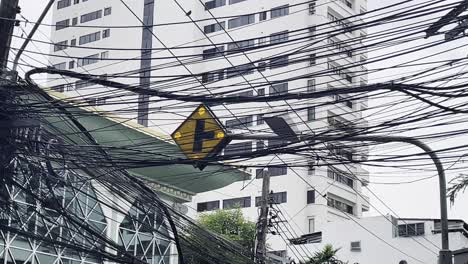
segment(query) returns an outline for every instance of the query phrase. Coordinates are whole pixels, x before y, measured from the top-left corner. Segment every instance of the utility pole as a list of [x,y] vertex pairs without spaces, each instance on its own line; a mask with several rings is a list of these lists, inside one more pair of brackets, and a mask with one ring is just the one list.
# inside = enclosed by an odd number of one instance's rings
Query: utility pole
[[16,74],[7,70],[8,59],[12,36],[15,23],[16,15],[19,11],[18,6],[18,0],[2,0],[0,4],[0,17],[5,18],[0,23],[0,109],[0,209],[1,211],[0,220],[5,221],[8,217],[9,203],[10,201],[6,185],[8,185],[13,174],[13,167],[11,163],[15,153],[15,147],[12,140],[13,134],[10,102],[11,102],[12,93],[7,89],[8,85],[16,81]]
[[0,4],[0,17],[4,18],[0,23],[0,36],[2,36],[0,39],[0,70],[4,71],[7,67],[9,53],[10,47],[13,31],[16,21],[16,14],[19,12],[18,5],[19,0],[2,0]]
[[[11,163],[13,160],[15,152],[15,147],[12,140],[13,136],[12,122],[10,105],[12,94],[8,90],[7,85],[17,81],[16,74],[7,70],[8,59],[13,31],[16,21],[16,15],[19,11],[18,6],[18,0],[1,0],[0,7],[0,15],[3,19],[0,23],[0,211],[0,220],[2,224],[9,224],[10,200],[10,196],[7,189],[14,172],[14,169]],[[9,239],[10,233],[7,231],[7,238]]]
[[261,208],[260,214],[257,227],[257,241],[255,255],[255,262],[258,264],[266,264],[266,236],[268,232],[268,215],[270,199],[269,195],[270,183],[270,173],[264,170],[262,173],[263,178],[262,185]]
[[13,31],[15,24],[16,15],[19,11],[18,4],[19,0],[2,0],[0,3],[0,17],[4,18],[0,22],[0,100],[0,178],[8,174],[8,168],[14,152],[11,142],[11,135],[12,131],[11,126],[11,118],[9,114],[8,105],[10,94],[4,87],[10,83],[16,81],[16,74],[12,73],[7,70],[8,59],[10,48]]

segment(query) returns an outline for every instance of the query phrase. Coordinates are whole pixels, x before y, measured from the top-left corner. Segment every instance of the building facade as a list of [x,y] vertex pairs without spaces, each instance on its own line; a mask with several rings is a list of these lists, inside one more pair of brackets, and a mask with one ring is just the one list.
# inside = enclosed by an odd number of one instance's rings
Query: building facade
[[[290,92],[303,92],[320,91],[367,84],[367,72],[363,65],[367,58],[367,50],[360,48],[367,34],[365,29],[359,29],[360,14],[366,12],[367,2],[363,0],[311,1],[285,0],[244,0],[180,1],[126,0],[59,0],[54,10],[52,35],[51,62],[56,68],[98,75],[103,78],[147,88],[181,92],[188,95],[199,94],[218,94],[250,96],[280,95]],[[249,220],[257,221],[262,176],[265,172],[271,174],[271,188],[277,214],[288,223],[273,228],[268,242],[272,250],[282,252],[288,250],[287,239],[318,231],[329,222],[351,218],[360,218],[369,208],[369,198],[363,194],[369,175],[361,166],[337,162],[334,166],[319,157],[327,157],[340,161],[366,159],[366,147],[354,148],[343,142],[331,142],[310,147],[310,156],[281,155],[264,157],[241,163],[250,167],[252,179],[232,184],[224,188],[200,194],[194,197],[189,213],[194,216],[217,209],[240,207]],[[288,114],[290,123],[301,133],[323,133],[342,134],[366,128],[367,124],[362,115],[368,106],[364,96],[336,95],[318,99],[214,106],[213,110],[231,132],[253,134],[269,130],[262,118],[275,113]],[[191,110],[195,108],[193,104],[146,97],[95,85],[82,81],[49,75],[49,85],[72,96],[79,96],[87,102],[129,118],[136,119],[139,123],[169,135]],[[282,143],[261,141],[232,142],[225,151],[224,155],[233,155],[274,148]]]
[[[441,245],[441,228],[439,219],[405,218],[397,218],[389,216],[367,217],[357,220],[356,224],[348,220],[328,223],[318,232],[306,235],[292,241],[299,247],[306,247],[312,250],[323,248],[327,243],[340,250],[336,253],[338,259],[346,262],[359,264],[386,263],[390,264],[421,263],[434,264],[438,263],[438,256]],[[449,241],[450,247],[459,263],[463,263],[464,257],[461,253],[466,251],[468,247],[468,225],[462,220],[451,219],[449,223]]]

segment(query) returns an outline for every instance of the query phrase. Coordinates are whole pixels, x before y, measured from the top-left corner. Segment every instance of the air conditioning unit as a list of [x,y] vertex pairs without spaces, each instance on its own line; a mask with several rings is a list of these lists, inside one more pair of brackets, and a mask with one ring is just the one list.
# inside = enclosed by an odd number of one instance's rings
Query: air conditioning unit
[[351,242],[351,251],[361,251],[361,241],[353,241],[355,242]]

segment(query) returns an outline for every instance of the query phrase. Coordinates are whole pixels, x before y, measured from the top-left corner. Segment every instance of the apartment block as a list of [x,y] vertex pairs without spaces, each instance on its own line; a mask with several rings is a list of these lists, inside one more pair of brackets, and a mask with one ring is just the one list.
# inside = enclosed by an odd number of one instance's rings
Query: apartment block
[[[337,89],[367,84],[367,69],[363,65],[367,59],[367,51],[361,47],[367,36],[366,30],[358,27],[362,20],[359,14],[367,12],[367,0],[308,1],[286,0],[242,0],[182,1],[124,0],[125,4],[114,0],[62,0],[57,2],[53,16],[55,26],[52,30],[51,63],[57,68],[98,75],[99,77],[144,88],[178,92],[185,95],[216,94],[256,97]],[[284,221],[271,229],[268,240],[271,250],[282,254],[288,251],[288,239],[319,231],[331,222],[352,218],[359,219],[369,208],[369,198],[363,193],[370,177],[366,170],[349,161],[366,159],[367,148],[361,146],[357,147],[345,142],[329,142],[310,146],[310,155],[271,155],[237,163],[249,168],[251,178],[217,190],[196,195],[188,205],[192,216],[220,209],[241,208],[248,219],[257,221],[263,173],[271,174],[271,187],[274,211]],[[351,133],[366,129],[367,123],[362,114],[367,108],[367,100],[362,96],[340,94],[316,99],[217,105],[211,108],[230,132],[256,134],[270,131],[263,118],[280,112],[299,133],[328,133],[332,135]],[[140,124],[169,135],[197,104],[140,95],[50,74],[49,86],[70,96],[82,96],[86,102],[125,117],[137,120]],[[244,154],[282,146],[282,141],[233,141],[224,151],[224,155]],[[329,164],[332,159],[343,161]]]

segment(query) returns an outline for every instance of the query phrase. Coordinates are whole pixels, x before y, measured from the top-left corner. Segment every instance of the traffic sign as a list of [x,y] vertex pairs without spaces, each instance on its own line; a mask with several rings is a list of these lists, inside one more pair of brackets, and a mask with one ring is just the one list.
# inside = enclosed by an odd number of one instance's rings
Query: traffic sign
[[[186,156],[190,159],[200,161],[217,155],[230,141],[224,128],[217,118],[208,107],[203,104],[201,104],[172,134],[171,136]],[[203,165],[197,167],[204,169]]]

